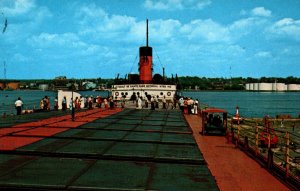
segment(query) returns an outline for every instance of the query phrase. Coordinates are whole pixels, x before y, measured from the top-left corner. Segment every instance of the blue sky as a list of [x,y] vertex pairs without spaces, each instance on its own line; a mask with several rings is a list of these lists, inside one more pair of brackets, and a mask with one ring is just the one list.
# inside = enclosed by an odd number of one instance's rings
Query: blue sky
[[1,33],[5,25],[6,17],[8,22],[5,32],[0,34],[0,79],[4,79],[4,61],[6,65],[6,79],[51,79],[57,76],[67,76],[67,78],[114,78],[119,73],[122,78],[128,73],[138,73],[138,48],[146,44],[145,31],[145,19],[149,18],[149,45],[153,47],[154,73],[162,73],[162,67],[166,68],[166,75],[176,74],[180,76],[219,77],[229,78],[234,77],[284,77],[291,76],[300,77],[300,1],[293,0],[131,0],[26,0],[0,0],[0,24]]

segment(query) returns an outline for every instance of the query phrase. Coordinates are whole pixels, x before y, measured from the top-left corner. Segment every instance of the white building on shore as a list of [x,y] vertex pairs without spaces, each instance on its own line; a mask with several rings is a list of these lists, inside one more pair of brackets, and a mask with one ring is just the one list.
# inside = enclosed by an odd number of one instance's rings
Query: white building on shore
[[274,82],[276,83],[249,83],[245,84],[245,89],[248,91],[277,91],[281,92],[288,91],[300,91],[300,84],[288,84],[280,83]]

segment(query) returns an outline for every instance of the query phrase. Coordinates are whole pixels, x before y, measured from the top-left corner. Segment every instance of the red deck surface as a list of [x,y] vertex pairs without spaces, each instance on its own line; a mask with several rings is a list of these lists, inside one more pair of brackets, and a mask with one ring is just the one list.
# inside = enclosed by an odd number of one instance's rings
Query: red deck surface
[[43,139],[44,138],[28,137],[11,137],[5,136],[7,137],[1,137],[0,140],[0,150],[14,150],[18,148],[32,143]]
[[262,168],[259,164],[237,148],[232,144],[227,142],[224,136],[203,136],[198,133],[201,131],[201,118],[196,115],[185,115],[185,116],[193,131],[193,134],[198,145],[198,146],[202,153],[206,162],[208,163],[208,167],[211,171],[213,175],[216,179],[216,181],[221,191],[246,191],[250,190],[261,191],[284,191],[291,190],[269,173],[266,169]]
[[[39,137],[34,136],[44,136],[49,137],[61,132],[66,131],[72,128],[75,128],[92,121],[97,120],[95,119],[115,114],[123,109],[117,108],[118,109],[111,110],[97,109],[89,110],[81,112],[76,115],[75,121],[72,121],[69,114],[65,116],[48,118],[49,119],[43,119],[39,121],[26,123],[13,126],[14,127],[0,128],[0,150],[14,150],[18,148],[38,141],[44,139]],[[27,137],[21,137],[22,135]]]
[[15,132],[17,132],[22,131],[30,128],[27,127],[13,127],[9,128],[1,128],[0,131],[0,135],[5,135]]
[[27,136],[25,135],[36,136],[50,136],[54,135],[58,133],[60,133],[69,129],[70,128],[50,128],[44,127],[41,127],[37,128],[29,130],[16,133],[12,134],[15,135],[23,135]]

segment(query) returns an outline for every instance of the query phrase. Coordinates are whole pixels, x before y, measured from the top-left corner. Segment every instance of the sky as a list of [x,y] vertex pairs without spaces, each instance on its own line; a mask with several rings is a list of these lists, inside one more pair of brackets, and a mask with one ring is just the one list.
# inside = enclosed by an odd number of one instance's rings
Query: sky
[[[162,74],[163,66],[167,76],[175,75],[182,76],[215,77],[229,78],[234,77],[285,77],[292,76],[300,78],[300,1],[292,0],[127,0],[0,0],[0,79],[52,79],[58,76],[65,76],[69,78],[114,78],[119,74],[121,78],[130,73],[138,73],[138,63],[139,47],[146,45],[146,19],[149,19],[149,46],[153,47],[153,65],[154,73]],[[4,24],[7,18],[7,26]]]

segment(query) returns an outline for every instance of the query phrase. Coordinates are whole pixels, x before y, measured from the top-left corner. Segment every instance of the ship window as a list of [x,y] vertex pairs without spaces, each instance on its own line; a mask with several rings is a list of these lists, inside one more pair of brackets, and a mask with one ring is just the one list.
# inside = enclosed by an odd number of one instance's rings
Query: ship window
[[121,92],[121,95],[124,95],[124,92]]
[[160,95],[163,95],[163,92],[161,92]]
[[125,91],[125,95],[128,95],[127,91],[126,93]]
[[138,93],[137,91],[137,95],[140,95],[139,91]]

